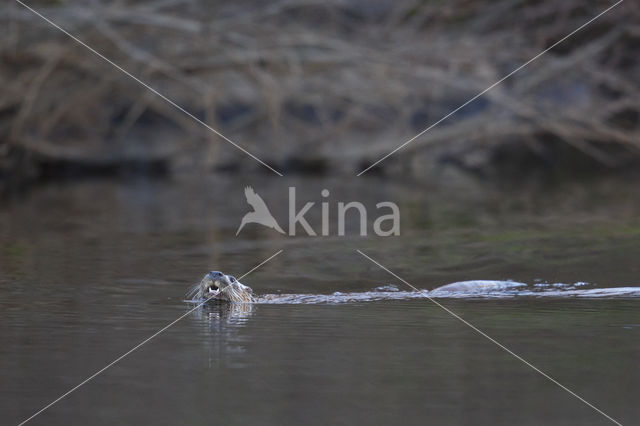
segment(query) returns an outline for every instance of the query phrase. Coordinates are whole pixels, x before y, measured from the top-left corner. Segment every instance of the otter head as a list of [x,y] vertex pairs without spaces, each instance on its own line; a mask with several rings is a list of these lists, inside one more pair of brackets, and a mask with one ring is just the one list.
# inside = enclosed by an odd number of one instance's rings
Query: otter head
[[224,290],[235,282],[238,281],[232,276],[224,274],[218,271],[212,271],[205,275],[200,284],[200,297],[214,297],[220,294]]
[[192,300],[212,299],[229,301],[234,302],[244,302],[248,303],[253,301],[252,289],[238,282],[236,278],[218,271],[211,271],[204,276],[200,283],[193,286],[186,296],[188,298]]

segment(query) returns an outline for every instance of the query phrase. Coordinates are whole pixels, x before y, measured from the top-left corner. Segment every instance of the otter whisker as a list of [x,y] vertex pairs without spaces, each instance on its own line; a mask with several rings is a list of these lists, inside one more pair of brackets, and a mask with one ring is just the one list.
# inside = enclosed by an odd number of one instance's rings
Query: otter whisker
[[253,298],[251,294],[251,290],[247,287],[237,282],[233,282],[232,284],[228,286],[221,290],[225,295],[231,302],[240,303],[249,303],[253,302]]
[[195,283],[187,292],[184,298],[193,300],[202,298],[202,294],[201,283]]

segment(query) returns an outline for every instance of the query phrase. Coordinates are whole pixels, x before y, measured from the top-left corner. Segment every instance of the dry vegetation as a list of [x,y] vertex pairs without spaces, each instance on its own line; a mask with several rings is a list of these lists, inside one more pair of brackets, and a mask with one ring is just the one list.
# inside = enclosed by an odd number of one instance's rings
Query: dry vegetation
[[[329,0],[224,2],[214,6],[205,0],[105,1],[32,1],[28,4],[250,151],[283,170],[316,170],[337,169],[351,173],[381,156],[437,120],[612,4],[604,1],[401,1]],[[73,166],[85,171],[166,167],[171,170],[261,168],[258,164],[12,0],[0,6],[3,32],[0,48],[0,175],[24,178],[59,173]],[[637,161],[640,150],[640,3],[627,1],[439,125],[382,164],[385,172],[427,176],[445,163],[474,171],[506,165],[520,170],[524,162],[569,167],[576,158],[608,168],[625,168]]]

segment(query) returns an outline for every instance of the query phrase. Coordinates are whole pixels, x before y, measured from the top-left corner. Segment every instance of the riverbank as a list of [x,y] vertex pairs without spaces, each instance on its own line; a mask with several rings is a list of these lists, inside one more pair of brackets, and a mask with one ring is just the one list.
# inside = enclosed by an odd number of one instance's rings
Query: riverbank
[[[284,173],[356,174],[443,117],[610,6],[604,2],[523,3],[507,1],[499,3],[454,1],[446,6],[430,2],[349,1],[333,2],[223,4],[213,7],[204,2],[97,3],[88,8],[69,2],[48,3],[37,10],[255,155]],[[1,6],[7,35],[0,44],[0,174],[9,187],[40,179],[70,176],[138,174],[168,174],[210,170],[236,172],[268,170],[17,3]],[[620,172],[637,167],[640,156],[639,94],[640,11],[636,4],[625,2],[453,115],[369,172],[428,180],[448,170],[484,177],[493,175],[510,178],[529,173]]]

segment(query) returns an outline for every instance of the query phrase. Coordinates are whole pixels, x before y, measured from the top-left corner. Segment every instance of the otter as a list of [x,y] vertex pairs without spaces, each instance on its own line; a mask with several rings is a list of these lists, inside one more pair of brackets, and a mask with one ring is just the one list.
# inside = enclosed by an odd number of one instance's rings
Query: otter
[[445,298],[514,297],[518,296],[539,297],[545,296],[554,297],[564,296],[585,297],[640,297],[640,287],[627,287],[580,289],[586,283],[567,284],[537,285],[531,286],[521,282],[509,281],[481,280],[457,282],[441,286],[429,291],[401,291],[392,285],[377,288],[372,291],[349,293],[336,292],[328,295],[320,294],[265,294],[255,297],[251,288],[242,284],[234,277],[218,271],[211,271],[204,276],[200,283],[194,285],[186,295],[190,302],[202,305],[211,301],[229,302],[234,312],[243,315],[250,313],[253,304],[294,304],[341,303],[384,300],[404,300],[419,298]]
[[193,286],[191,290],[187,293],[187,297],[193,301],[207,301],[211,300],[224,301],[239,303],[250,303],[254,302],[253,292],[251,288],[241,283],[233,276],[224,274],[218,271],[211,271],[204,276],[200,283]]
[[[192,287],[186,296],[192,302],[200,302],[219,301],[239,303],[270,303],[294,300],[299,302],[320,299],[324,300],[322,295],[264,295],[258,298],[254,297],[252,289],[241,283],[234,277],[218,271],[211,271],[204,276],[200,282]],[[471,297],[481,294],[487,295],[528,286],[526,284],[512,281],[501,281],[477,280],[452,283],[442,286],[430,291],[416,292],[427,297]],[[335,302],[337,297],[346,300],[350,298],[367,296],[373,298],[380,298],[395,297],[399,293],[387,292],[369,292],[365,293],[335,293],[330,296],[323,296]],[[407,295],[403,297],[411,297]]]
[[465,281],[452,283],[438,287],[430,291],[429,294],[437,295],[444,293],[462,293],[466,294],[485,293],[510,290],[521,287],[526,287],[528,284],[511,281],[478,280],[477,280]]

